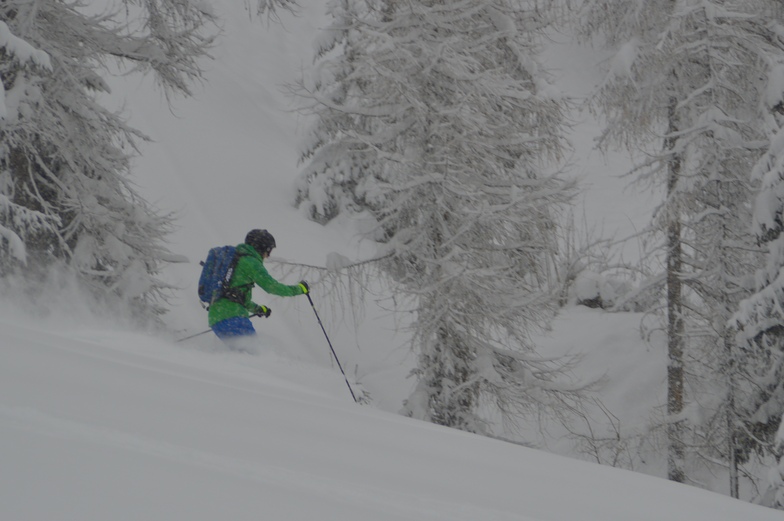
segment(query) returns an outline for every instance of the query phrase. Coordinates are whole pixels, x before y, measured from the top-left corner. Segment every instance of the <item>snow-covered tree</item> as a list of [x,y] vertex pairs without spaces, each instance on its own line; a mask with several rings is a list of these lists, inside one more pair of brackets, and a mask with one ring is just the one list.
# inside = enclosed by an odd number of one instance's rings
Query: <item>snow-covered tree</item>
[[[586,0],[579,19],[586,34],[604,39],[616,52],[596,102],[608,121],[605,140],[625,143],[631,150],[645,150],[648,157],[636,170],[640,181],[666,187],[666,198],[650,228],[665,237],[668,365],[669,478],[679,482],[686,479],[687,444],[721,454],[733,468],[741,449],[733,444],[744,420],[736,395],[743,387],[737,376],[744,371],[728,321],[750,289],[744,281],[758,261],[754,242],[747,232],[749,203],[755,188],[749,172],[762,151],[765,135],[761,104],[766,94],[764,79],[780,51],[774,43],[777,30],[770,22],[780,15],[780,3],[763,0],[751,3],[732,0],[659,0],[641,3],[635,0]],[[685,414],[687,402],[701,412],[692,418]],[[737,496],[737,472],[733,475],[732,491]],[[687,442],[687,429],[700,439]]]
[[189,93],[192,82],[201,76],[198,61],[206,53],[212,38],[204,32],[212,17],[204,4],[185,0],[162,0],[124,1],[114,4],[114,11],[97,12],[82,3],[51,0],[6,0],[0,3],[0,237],[0,274],[7,276],[21,271],[30,284],[55,264],[63,267],[97,295],[131,302],[142,315],[159,311],[157,303],[164,286],[155,275],[170,256],[162,241],[171,223],[168,217],[160,215],[138,195],[129,179],[130,161],[137,141],[145,137],[127,126],[119,115],[101,106],[97,96],[110,90],[102,77],[111,65],[152,72],[166,93]]
[[773,508],[784,510],[784,421],[780,421],[780,426],[777,435],[775,436],[773,444],[776,457],[776,465],[770,469],[768,500],[763,504]]
[[[767,253],[765,265],[756,273],[755,282],[756,292],[741,303],[734,318],[738,331],[737,337],[746,359],[756,362],[749,372],[754,376],[752,390],[743,406],[750,412],[746,428],[752,435],[756,446],[770,447],[775,444],[774,435],[784,413],[784,240],[782,215],[784,211],[784,130],[779,130],[772,139],[767,152],[756,165],[753,175],[761,181],[755,204],[752,230],[759,242],[766,246]],[[784,58],[779,68],[784,73]],[[784,95],[784,87],[777,95]]]
[[[379,152],[364,136],[372,133],[373,116],[354,113],[363,110],[362,99],[373,95],[374,85],[371,71],[357,69],[363,56],[367,30],[360,21],[371,16],[372,12],[365,11],[366,3],[353,0],[334,0],[328,4],[327,12],[333,22],[321,34],[316,43],[317,64],[313,76],[316,85],[311,89],[302,89],[301,93],[311,102],[311,108],[318,117],[303,145],[302,157],[307,164],[299,179],[297,203],[305,209],[311,219],[324,223],[346,210],[358,211],[378,204],[376,185],[380,182],[379,163]],[[355,105],[357,110],[341,110],[342,106],[352,109]]]
[[318,118],[302,156],[306,164],[299,186],[298,203],[316,220],[327,221],[342,212],[364,215],[376,224],[370,235],[384,245],[383,271],[396,282],[398,291],[416,301],[413,343],[420,356],[417,388],[404,407],[410,416],[470,431],[486,432],[488,418],[499,412],[506,420],[544,405],[560,405],[577,395],[576,385],[560,382],[561,363],[539,356],[529,335],[546,327],[554,311],[550,272],[558,241],[558,210],[570,199],[570,186],[552,173],[564,150],[564,102],[550,85],[537,57],[537,41],[545,21],[533,3],[503,0],[417,1],[404,0],[372,1],[332,0],[330,7],[334,22],[324,38],[312,90],[301,92]]

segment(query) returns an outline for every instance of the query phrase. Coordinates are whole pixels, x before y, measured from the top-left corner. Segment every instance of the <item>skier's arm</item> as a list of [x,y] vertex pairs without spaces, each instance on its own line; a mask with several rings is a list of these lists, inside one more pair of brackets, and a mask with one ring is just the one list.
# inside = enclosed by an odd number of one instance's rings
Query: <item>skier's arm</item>
[[266,292],[278,296],[297,296],[305,293],[305,289],[299,285],[285,285],[275,280],[267,271],[263,264],[259,262],[253,262],[253,281]]

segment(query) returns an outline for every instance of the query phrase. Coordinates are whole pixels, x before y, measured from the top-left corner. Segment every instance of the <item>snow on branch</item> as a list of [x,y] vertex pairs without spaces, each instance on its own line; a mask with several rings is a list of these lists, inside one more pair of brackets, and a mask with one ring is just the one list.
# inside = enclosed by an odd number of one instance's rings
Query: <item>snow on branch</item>
[[17,233],[1,223],[5,223],[17,229],[24,230],[28,233],[54,230],[59,223],[58,219],[13,203],[6,195],[0,194],[0,247],[7,245],[8,250],[13,258],[25,264],[27,259],[27,250],[23,238]]
[[11,255],[22,263],[26,263],[26,259],[27,255],[24,243],[18,235],[11,230],[1,225],[0,226],[0,238],[1,238],[8,243]]
[[15,36],[4,22],[0,21],[0,48],[4,48],[22,64],[30,63],[48,70],[52,70],[50,59],[47,53],[34,47],[24,40]]
[[772,139],[768,151],[757,163],[752,171],[752,177],[759,180],[761,185],[755,201],[752,228],[760,240],[771,240],[781,231],[781,220],[784,209],[784,158],[784,131],[780,131]]
[[[29,63],[47,70],[52,70],[50,59],[48,54],[41,50],[37,49],[24,40],[14,35],[8,26],[5,22],[0,21],[0,50],[3,49],[11,56],[15,58],[20,64],[24,65]],[[6,120],[9,114],[9,110],[6,104],[6,91],[1,81],[0,83],[0,120]]]

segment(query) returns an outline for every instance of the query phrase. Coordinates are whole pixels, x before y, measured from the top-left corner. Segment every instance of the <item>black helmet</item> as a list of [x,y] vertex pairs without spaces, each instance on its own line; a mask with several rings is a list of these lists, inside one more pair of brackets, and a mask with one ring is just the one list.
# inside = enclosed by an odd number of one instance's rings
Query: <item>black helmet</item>
[[245,240],[245,243],[253,247],[261,255],[269,254],[276,245],[274,237],[265,229],[264,230],[258,229],[254,229],[247,233]]

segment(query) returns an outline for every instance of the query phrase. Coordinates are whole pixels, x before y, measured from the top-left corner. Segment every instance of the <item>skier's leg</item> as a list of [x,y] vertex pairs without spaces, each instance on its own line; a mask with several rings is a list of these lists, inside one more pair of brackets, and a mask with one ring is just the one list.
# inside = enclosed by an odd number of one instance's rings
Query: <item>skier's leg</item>
[[256,332],[250,319],[246,317],[233,317],[216,323],[212,328],[215,334],[230,348],[234,350],[245,351],[254,353],[258,351],[256,343]]

